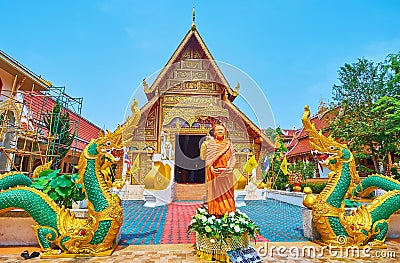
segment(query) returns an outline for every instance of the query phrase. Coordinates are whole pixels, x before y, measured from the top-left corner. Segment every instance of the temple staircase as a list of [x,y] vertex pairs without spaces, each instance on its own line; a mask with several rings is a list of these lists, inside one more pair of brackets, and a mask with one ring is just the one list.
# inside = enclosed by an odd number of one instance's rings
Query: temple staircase
[[188,200],[201,201],[205,201],[206,199],[206,184],[188,184],[176,183],[176,200]]

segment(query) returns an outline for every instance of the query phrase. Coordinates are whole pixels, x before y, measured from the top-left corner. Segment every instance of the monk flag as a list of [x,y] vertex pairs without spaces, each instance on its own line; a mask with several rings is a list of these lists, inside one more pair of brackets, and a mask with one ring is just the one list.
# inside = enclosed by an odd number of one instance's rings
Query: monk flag
[[132,173],[137,171],[137,169],[138,171],[140,167],[139,162],[139,154],[138,154],[135,159],[130,170],[131,173],[132,171]]
[[250,157],[246,163],[244,167],[244,170],[249,173],[251,173],[254,168],[257,167],[258,164],[256,160],[254,155]]
[[284,174],[285,175],[289,174],[288,173],[287,166],[287,160],[285,155],[284,158],[281,164],[280,168]]
[[270,168],[269,162],[268,161],[268,157],[266,156],[264,160],[263,167],[263,168],[266,174],[267,172],[268,174],[268,172]]

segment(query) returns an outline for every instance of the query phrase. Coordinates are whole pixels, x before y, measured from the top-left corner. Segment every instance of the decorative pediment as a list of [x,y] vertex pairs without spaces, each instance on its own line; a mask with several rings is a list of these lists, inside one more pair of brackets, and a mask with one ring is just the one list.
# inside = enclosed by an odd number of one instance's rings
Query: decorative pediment
[[164,68],[150,87],[144,85],[144,89],[147,97],[149,100],[156,95],[172,91],[187,91],[191,89],[201,93],[214,92],[219,91],[220,95],[225,91],[230,94],[233,94],[233,90],[230,88],[228,83],[195,27],[192,27],[188,32]]

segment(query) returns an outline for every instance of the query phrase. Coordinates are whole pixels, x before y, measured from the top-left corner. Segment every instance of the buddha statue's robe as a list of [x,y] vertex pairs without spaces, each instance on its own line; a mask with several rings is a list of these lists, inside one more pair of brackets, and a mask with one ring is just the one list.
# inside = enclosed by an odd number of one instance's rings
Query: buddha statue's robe
[[[208,207],[209,213],[218,216],[222,216],[226,213],[232,212],[236,210],[234,196],[234,185],[233,174],[232,172],[236,162],[235,155],[232,143],[228,140],[211,140],[207,142],[206,149],[206,172],[208,196]],[[218,169],[222,173],[218,174],[212,172],[211,167]],[[226,168],[232,168],[228,171],[225,171]]]

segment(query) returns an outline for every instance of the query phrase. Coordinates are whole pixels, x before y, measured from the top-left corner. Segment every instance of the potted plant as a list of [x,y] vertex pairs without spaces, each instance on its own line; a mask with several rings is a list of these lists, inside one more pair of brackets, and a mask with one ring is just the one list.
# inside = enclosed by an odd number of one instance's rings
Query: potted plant
[[249,238],[255,239],[256,234],[260,233],[259,227],[255,225],[253,221],[244,213],[238,211],[227,213],[222,217],[218,218],[214,215],[209,215],[207,207],[201,207],[196,210],[196,213],[193,217],[188,228],[188,232],[196,232],[196,251],[200,258],[208,260],[216,259],[223,262],[227,260],[226,250],[227,251],[243,248],[247,248],[249,244]]
[[72,208],[72,203],[84,200],[85,196],[82,190],[82,184],[75,183],[79,178],[79,174],[60,174],[60,169],[54,170],[49,169],[41,172],[37,178],[35,178],[31,186],[43,192],[53,199],[58,205],[63,206],[67,208]]

